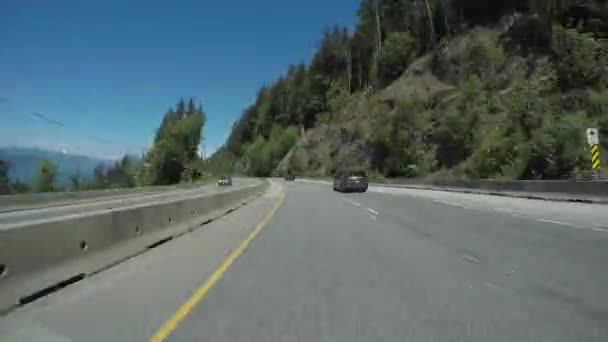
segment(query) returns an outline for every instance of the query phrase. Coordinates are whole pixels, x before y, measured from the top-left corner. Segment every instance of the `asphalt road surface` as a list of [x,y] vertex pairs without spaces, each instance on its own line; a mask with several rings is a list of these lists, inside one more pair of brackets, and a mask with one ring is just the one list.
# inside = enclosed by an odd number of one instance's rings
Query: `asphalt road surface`
[[[367,194],[335,194],[328,185],[293,182],[276,182],[265,196],[216,222],[0,318],[0,341],[145,341],[162,334],[169,341],[579,341],[608,341],[608,211],[606,206],[549,202],[418,190],[371,188]],[[255,228],[264,227],[264,218],[271,219],[246,248],[238,248]],[[285,192],[286,198],[271,218],[269,213]],[[231,264],[224,263],[237,252],[243,254]]]
[[95,200],[88,200],[84,203],[79,202],[74,204],[24,210],[5,212],[0,212],[0,230],[31,224],[37,222],[48,220],[62,219],[67,216],[90,215],[103,211],[118,209],[154,203],[174,201],[222,191],[226,191],[254,184],[258,180],[246,179],[235,179],[232,187],[219,187],[214,184],[202,186],[196,188],[174,189],[162,192],[147,193],[131,195],[125,198],[102,198]]

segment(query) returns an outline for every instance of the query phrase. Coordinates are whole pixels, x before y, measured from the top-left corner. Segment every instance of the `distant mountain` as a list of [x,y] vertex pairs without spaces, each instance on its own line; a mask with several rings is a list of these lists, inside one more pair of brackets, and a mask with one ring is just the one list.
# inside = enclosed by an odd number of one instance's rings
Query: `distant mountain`
[[46,159],[52,161],[58,168],[57,182],[60,186],[68,183],[69,177],[77,173],[84,179],[91,179],[95,167],[100,164],[111,165],[114,161],[93,158],[86,156],[32,148],[12,147],[0,147],[0,159],[11,162],[12,166],[9,170],[9,177],[14,180],[19,180],[28,183],[33,181],[34,175],[42,160]]

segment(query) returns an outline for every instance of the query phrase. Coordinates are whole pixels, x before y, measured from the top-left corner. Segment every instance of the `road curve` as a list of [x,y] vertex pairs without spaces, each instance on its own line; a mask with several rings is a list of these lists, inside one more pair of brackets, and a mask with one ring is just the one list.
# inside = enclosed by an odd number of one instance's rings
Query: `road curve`
[[[218,221],[23,308],[0,318],[0,341],[147,341],[170,321],[174,322],[166,341],[584,341],[608,341],[608,276],[604,270],[608,260],[608,217],[607,207],[425,191],[372,189],[365,194],[343,194],[332,192],[331,186],[294,182],[274,182],[268,194]],[[216,277],[218,265],[233,253],[285,192],[286,198],[267,225],[239,257]],[[202,289],[208,291],[201,299],[191,297]],[[214,286],[204,289],[210,277],[215,279]]]

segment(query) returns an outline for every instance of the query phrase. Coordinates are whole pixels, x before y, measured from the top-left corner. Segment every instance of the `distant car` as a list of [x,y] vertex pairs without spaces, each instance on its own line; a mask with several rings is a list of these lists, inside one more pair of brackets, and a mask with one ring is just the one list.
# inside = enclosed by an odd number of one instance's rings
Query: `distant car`
[[334,191],[347,192],[366,192],[368,188],[368,178],[366,173],[362,171],[346,171],[342,172],[339,172],[335,175],[333,183],[333,187]]
[[287,174],[284,176],[284,180],[287,181],[294,181],[295,179],[295,175],[291,174]]
[[219,187],[220,186],[231,186],[232,184],[232,178],[229,176],[224,176],[220,178],[217,183]]

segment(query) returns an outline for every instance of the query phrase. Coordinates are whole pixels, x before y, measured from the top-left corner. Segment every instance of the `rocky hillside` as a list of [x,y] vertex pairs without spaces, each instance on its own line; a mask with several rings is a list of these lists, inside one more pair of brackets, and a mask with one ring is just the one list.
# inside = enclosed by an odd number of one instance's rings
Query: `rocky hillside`
[[[289,156],[295,162],[279,164],[283,173],[290,164],[299,172],[321,175],[331,175],[336,168],[364,166],[371,171],[389,177],[415,177],[447,172],[455,176],[482,178],[563,178],[576,171],[588,169],[590,164],[584,133],[586,127],[608,127],[607,105],[608,93],[599,87],[561,88],[559,74],[564,72],[547,55],[537,54],[525,56],[517,51],[505,49],[504,40],[509,32],[485,28],[476,28],[454,38],[443,47],[416,60],[399,79],[386,88],[371,96],[356,93],[345,108],[335,113],[331,122],[308,130],[300,143]],[[572,32],[560,31],[556,34],[576,35]],[[606,64],[590,64],[601,70]]]
[[[413,177],[450,176],[474,178],[543,179],[563,178],[590,168],[590,158],[584,135],[586,127],[608,128],[608,46],[605,40],[605,1],[517,1],[481,11],[470,2],[412,0],[398,3],[412,5],[405,11],[394,1],[379,1],[380,10],[373,8],[373,2],[363,0],[359,25],[353,34],[337,29],[327,34],[310,66],[296,66],[270,87],[262,89],[256,103],[245,111],[217,159],[232,159],[231,168],[254,175],[290,172],[327,177],[340,168],[363,168],[380,177]],[[291,149],[277,139],[289,130],[301,133]],[[361,47],[360,36],[376,37],[377,46]]]

